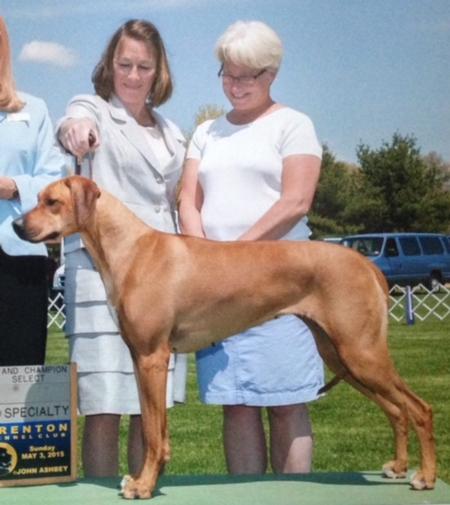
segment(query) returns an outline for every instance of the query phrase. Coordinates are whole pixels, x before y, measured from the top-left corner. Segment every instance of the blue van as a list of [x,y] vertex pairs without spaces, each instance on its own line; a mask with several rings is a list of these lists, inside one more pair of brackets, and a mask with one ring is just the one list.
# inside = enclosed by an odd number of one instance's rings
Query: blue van
[[376,264],[385,275],[390,285],[414,285],[422,283],[431,289],[436,289],[439,285],[450,281],[450,238],[442,234],[430,233],[376,233],[345,236],[340,243],[363,254]]

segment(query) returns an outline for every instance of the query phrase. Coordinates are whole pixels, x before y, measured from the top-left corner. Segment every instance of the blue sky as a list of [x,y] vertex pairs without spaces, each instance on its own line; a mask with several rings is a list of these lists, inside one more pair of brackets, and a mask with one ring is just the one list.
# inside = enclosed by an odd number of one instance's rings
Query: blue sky
[[328,145],[338,159],[354,162],[356,146],[361,142],[376,149],[396,132],[415,136],[423,154],[434,151],[450,162],[450,0],[0,0],[0,13],[7,21],[12,42],[15,76],[19,88],[45,99],[54,120],[62,115],[67,101],[75,94],[92,91],[90,76],[109,38],[119,25],[130,18],[147,18],[158,26],[166,43],[175,83],[174,96],[160,110],[186,131],[193,129],[195,116],[202,105],[211,104],[229,108],[217,77],[218,64],[213,53],[215,41],[228,25],[239,19],[258,19],[270,24],[279,34],[284,44],[285,56],[273,92],[274,99],[309,114],[315,124],[319,138]]

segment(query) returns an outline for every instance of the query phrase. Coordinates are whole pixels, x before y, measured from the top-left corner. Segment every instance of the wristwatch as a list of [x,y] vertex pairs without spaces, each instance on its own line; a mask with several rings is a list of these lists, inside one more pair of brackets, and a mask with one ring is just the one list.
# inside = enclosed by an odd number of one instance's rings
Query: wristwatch
[[15,188],[13,194],[12,192],[12,197],[11,195],[10,200],[18,199],[19,197],[19,192],[17,187],[14,182],[14,184]]

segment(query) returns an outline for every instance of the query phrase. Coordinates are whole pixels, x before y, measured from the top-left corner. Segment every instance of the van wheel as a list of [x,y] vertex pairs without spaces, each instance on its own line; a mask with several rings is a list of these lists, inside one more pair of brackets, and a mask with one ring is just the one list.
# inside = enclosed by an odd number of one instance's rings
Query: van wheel
[[441,276],[439,272],[433,272],[430,274],[429,287],[432,292],[439,292],[442,283]]

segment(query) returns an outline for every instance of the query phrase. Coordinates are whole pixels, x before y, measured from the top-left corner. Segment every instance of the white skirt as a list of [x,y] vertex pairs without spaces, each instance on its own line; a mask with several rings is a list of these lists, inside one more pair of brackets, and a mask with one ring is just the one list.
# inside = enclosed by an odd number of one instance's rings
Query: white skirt
[[[138,387],[134,373],[134,367],[130,352],[118,331],[114,313],[107,303],[105,290],[99,274],[95,269],[85,249],[79,249],[66,255],[65,299],[66,303],[66,333],[69,338],[70,361],[77,363],[78,375],[78,398],[79,412],[83,415],[106,414],[140,414]],[[167,407],[184,402],[187,376],[187,355],[171,355],[168,369],[167,392]]]
[[[78,372],[78,408],[80,415],[110,414],[127,415],[137,415],[141,413],[137,383],[134,373],[120,372]],[[176,403],[184,403],[185,399],[187,366],[187,355],[183,354],[171,355],[167,379],[166,400],[166,405],[169,409]]]

